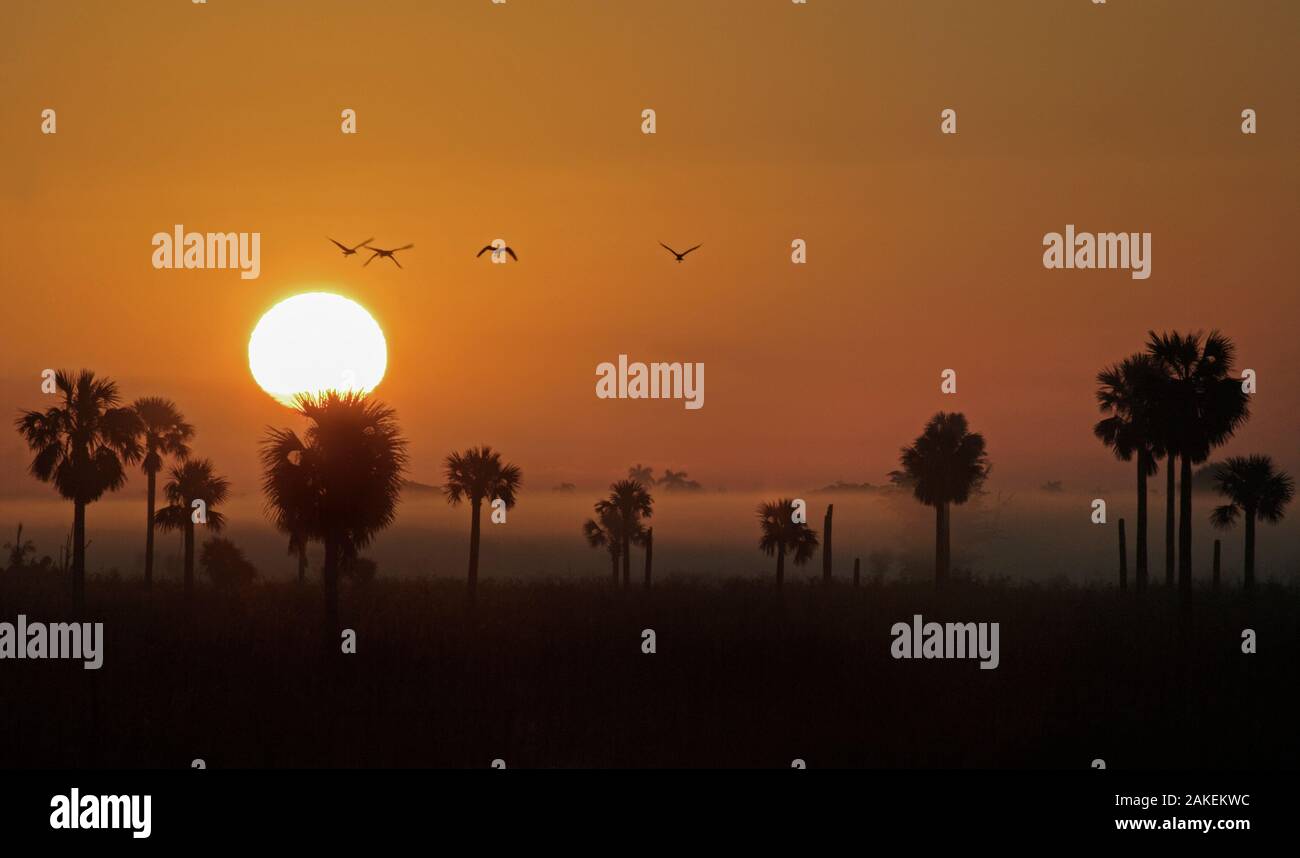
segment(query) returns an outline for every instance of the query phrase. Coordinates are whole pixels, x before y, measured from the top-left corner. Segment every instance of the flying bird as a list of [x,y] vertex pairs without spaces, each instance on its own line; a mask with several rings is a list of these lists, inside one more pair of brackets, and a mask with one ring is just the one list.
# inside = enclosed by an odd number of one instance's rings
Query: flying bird
[[506,253],[517,262],[518,258],[512,248],[506,246],[499,248],[495,247],[492,245],[487,245],[476,254],[476,258],[481,257],[486,252],[492,251],[493,253],[502,252]]
[[339,247],[345,257],[357,253],[358,249],[366,246],[373,238],[368,239],[353,247],[348,247],[336,240],[330,238],[328,239]]
[[367,267],[371,262],[380,257],[389,258],[398,268],[403,268],[393,255],[397,252],[408,249],[413,248],[415,244],[409,244],[402,247],[388,250],[367,246],[367,249],[374,253],[362,266]]
[[696,245],[683,252],[679,253],[664,243],[660,242],[659,244],[675,256],[675,261],[679,263],[683,261],[686,255],[702,246],[703,245]]

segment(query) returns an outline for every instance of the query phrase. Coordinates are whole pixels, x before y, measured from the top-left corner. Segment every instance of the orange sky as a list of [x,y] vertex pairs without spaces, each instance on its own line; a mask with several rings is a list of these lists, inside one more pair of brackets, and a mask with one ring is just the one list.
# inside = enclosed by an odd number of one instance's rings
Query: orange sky
[[[389,338],[389,373],[375,395],[396,407],[411,441],[413,478],[434,482],[446,451],[482,441],[503,449],[535,489],[566,481],[599,486],[634,461],[687,470],[707,486],[817,486],[839,479],[880,481],[934,410],[963,410],[986,436],[999,483],[1129,486],[1131,473],[1091,438],[1095,371],[1139,347],[1148,328],[1223,328],[1261,379],[1252,420],[1226,452],[1270,452],[1295,473],[1300,402],[1296,246],[1300,193],[1300,6],[1289,2],[892,2],[745,0],[384,2],[16,2],[1,31],[0,281],[7,317],[0,360],[0,402],[8,411],[41,406],[40,369],[88,366],[119,381],[126,396],[170,395],[200,430],[194,446],[244,490],[256,483],[254,448],[265,424],[295,425],[291,415],[257,388],[247,371],[247,339],[260,314],[285,296],[313,289],[337,290],[370,308]],[[594,367],[618,356],[706,363],[706,407],[690,412],[679,402],[597,401]],[[261,279],[241,280],[235,271],[154,271],[149,237],[180,222],[192,230],[261,232]],[[1121,271],[1044,271],[1041,237],[1070,223],[1082,230],[1152,232],[1153,275],[1142,282]],[[50,491],[24,475],[28,459],[15,432],[0,432],[0,491]],[[324,236],[389,246],[415,242],[401,269],[340,256]],[[519,265],[493,265],[473,252],[500,235],[521,254]],[[656,242],[704,248],[677,266]],[[939,135],[939,110],[958,110],[959,134]],[[359,135],[339,133],[339,110],[357,110]],[[957,369],[958,395],[939,395],[939,372]],[[1258,110],[1259,134],[1239,133],[1242,108]],[[809,265],[790,264],[791,239],[808,241]],[[40,111],[57,109],[58,134],[40,134]],[[640,134],[641,109],[658,111],[658,134]]]

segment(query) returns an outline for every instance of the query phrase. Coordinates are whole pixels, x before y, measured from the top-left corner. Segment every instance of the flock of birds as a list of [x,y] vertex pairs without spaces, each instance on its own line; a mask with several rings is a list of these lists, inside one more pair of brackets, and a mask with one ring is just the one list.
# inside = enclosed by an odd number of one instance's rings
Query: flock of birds
[[[413,248],[414,243],[391,249],[383,249],[369,245],[374,239],[370,238],[356,245],[350,247],[332,238],[328,239],[337,246],[345,257],[353,255],[362,250],[370,251],[371,255],[361,267],[366,267],[377,258],[386,258],[390,260],[400,269],[402,267],[394,255],[397,252]],[[491,244],[484,246],[476,255],[477,259],[487,252],[508,254],[511,259],[517,262],[518,258],[514,250],[508,246],[497,246]],[[660,241],[659,245],[672,254],[678,263],[683,262],[688,254],[700,248],[703,245],[696,245],[682,252],[677,251]]]

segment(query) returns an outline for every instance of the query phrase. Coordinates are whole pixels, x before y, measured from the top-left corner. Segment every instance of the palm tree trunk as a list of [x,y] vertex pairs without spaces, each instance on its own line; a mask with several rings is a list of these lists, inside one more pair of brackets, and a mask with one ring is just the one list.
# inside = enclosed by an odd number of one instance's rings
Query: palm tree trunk
[[1122,517],[1118,522],[1119,550],[1119,589],[1124,592],[1127,588],[1127,564],[1126,543],[1125,522]]
[[194,583],[194,524],[192,519],[186,522],[184,533],[184,592],[187,600],[192,596]]
[[1256,512],[1252,509],[1245,509],[1245,547],[1244,570],[1244,590],[1253,591],[1255,584],[1255,526]]
[[1217,538],[1214,542],[1212,574],[1212,587],[1215,592],[1219,591],[1221,582],[1221,541]]
[[147,514],[146,545],[144,575],[146,588],[151,588],[153,576],[154,544],[155,529],[156,473],[150,469],[147,473]]
[[1175,472],[1177,457],[1175,453],[1171,452],[1166,457],[1167,489],[1167,509],[1165,557],[1166,587],[1172,589],[1174,584],[1175,552],[1175,499],[1176,495]]
[[1135,539],[1135,580],[1136,588],[1139,593],[1146,591],[1148,573],[1148,523],[1147,472],[1149,465],[1148,454],[1140,449],[1137,458],[1138,475],[1137,482],[1137,517]]
[[629,525],[625,525],[622,532],[621,537],[622,567],[622,584],[624,588],[630,586],[630,550],[631,542]]
[[824,519],[824,536],[822,549],[823,573],[823,585],[828,587],[831,583],[833,574],[832,565],[832,535],[833,513],[833,504],[829,504]]
[[300,585],[305,582],[307,569],[307,565],[306,542],[298,547],[298,581]]
[[949,507],[947,502],[939,502],[936,506],[936,586],[944,586],[948,581],[950,569],[950,544]]
[[340,547],[337,538],[330,534],[325,541],[325,554],[322,569],[322,577],[325,595],[327,647],[332,646],[339,629],[339,581]]
[[1191,589],[1191,559],[1192,473],[1191,460],[1186,456],[1182,456],[1180,463],[1180,502],[1178,563],[1179,571],[1179,590],[1184,593],[1189,593]]
[[612,581],[613,586],[617,588],[619,581],[619,563],[620,553],[611,553]]
[[74,501],[73,547],[71,587],[74,600],[79,607],[84,604],[85,586],[85,528],[86,506],[82,501]]
[[476,602],[476,597],[478,573],[480,534],[481,498],[473,498],[472,503],[472,512],[468,577],[468,601],[472,608]]
[[778,546],[776,576],[776,585],[779,593],[783,588],[784,574],[785,547],[783,544]]
[[649,528],[647,532],[645,547],[644,587],[648,590],[651,586],[652,574],[653,538],[653,528]]

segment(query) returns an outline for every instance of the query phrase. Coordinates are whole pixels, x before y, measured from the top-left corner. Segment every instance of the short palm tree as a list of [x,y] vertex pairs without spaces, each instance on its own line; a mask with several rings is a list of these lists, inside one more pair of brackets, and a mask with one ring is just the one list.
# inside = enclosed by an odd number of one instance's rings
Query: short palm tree
[[1147,479],[1158,471],[1157,458],[1164,454],[1153,426],[1165,379],[1161,366],[1149,355],[1137,354],[1099,372],[1097,398],[1101,412],[1109,415],[1095,425],[1093,433],[1123,461],[1137,460],[1136,585],[1139,592],[1146,591],[1148,579],[1148,522]]
[[758,504],[757,515],[761,527],[760,549],[769,556],[775,555],[777,560],[776,571],[776,584],[778,591],[783,589],[786,554],[791,553],[794,565],[803,565],[811,559],[819,544],[818,534],[803,522],[794,522],[795,507],[791,499],[782,499]]
[[1230,339],[1213,330],[1209,335],[1170,333],[1158,335],[1150,330],[1147,350],[1162,366],[1169,378],[1162,414],[1161,434],[1171,458],[1176,455],[1179,460],[1178,588],[1183,594],[1191,591],[1192,466],[1206,461],[1214,448],[1226,443],[1249,416],[1248,396],[1242,389],[1241,380],[1229,377],[1235,359],[1235,347]]
[[157,525],[165,531],[181,531],[184,536],[184,589],[187,597],[192,595],[194,583],[196,501],[201,501],[207,528],[214,533],[221,532],[225,523],[224,515],[214,508],[227,500],[230,483],[224,478],[216,475],[212,461],[205,459],[185,461],[171,469],[169,481],[164,485],[164,495],[169,503],[156,513]]
[[595,512],[602,518],[611,511],[615,514],[618,525],[623,587],[630,586],[630,561],[631,547],[643,538],[644,530],[643,520],[653,516],[653,498],[641,481],[630,479],[616,481],[610,487],[610,494],[595,505]]
[[1244,589],[1253,590],[1255,580],[1255,521],[1276,523],[1283,518],[1285,506],[1295,497],[1295,483],[1289,475],[1276,469],[1270,456],[1252,455],[1247,457],[1230,457],[1215,470],[1216,491],[1227,498],[1230,502],[1215,508],[1211,517],[1214,525],[1224,529],[1232,527],[1240,516],[1245,519]]
[[[583,534],[592,548],[605,547],[611,558],[612,583],[617,586],[619,579],[619,563],[622,551],[622,520],[616,508],[604,506],[598,513],[596,519],[588,519],[583,525]],[[640,545],[644,537],[645,529],[638,524],[637,532],[633,536],[633,541]]]
[[120,489],[127,479],[126,466],[139,460],[141,452],[138,440],[139,422],[132,409],[121,407],[117,386],[113,381],[95,376],[90,370],[83,370],[75,375],[65,371],[56,372],[55,385],[60,402],[43,411],[27,411],[16,419],[15,426],[35,455],[28,470],[39,480],[52,483],[60,495],[74,503],[71,580],[73,595],[79,602],[84,598],[86,507],[108,492]]
[[935,564],[936,586],[942,586],[948,580],[951,562],[950,533],[950,505],[964,504],[987,478],[991,467],[986,454],[985,440],[981,434],[970,432],[964,414],[938,412],[926,425],[912,445],[901,450],[900,461],[906,480],[912,484],[914,496],[925,505],[933,506],[936,511],[936,541]]
[[471,509],[471,525],[468,576],[468,597],[471,607],[476,603],[481,528],[480,523],[482,502],[502,500],[506,509],[514,508],[523,475],[518,466],[503,462],[500,453],[485,445],[448,455],[445,460],[443,491],[449,504],[455,506],[468,499]]
[[143,458],[142,467],[147,479],[147,520],[144,574],[146,587],[151,586],[153,577],[155,515],[156,507],[156,476],[163,466],[165,456],[184,461],[190,454],[188,443],[194,435],[194,427],[185,421],[175,404],[167,399],[156,397],[145,397],[136,400],[132,406],[140,422]]
[[319,396],[301,395],[295,401],[295,410],[310,423],[302,437],[290,429],[267,429],[260,450],[266,513],[278,530],[289,535],[295,548],[311,540],[324,544],[323,579],[327,633],[337,633],[339,616],[339,580],[343,563],[394,521],[407,459],[406,448],[394,410],[359,393],[329,391]]
[[640,482],[644,485],[652,485],[656,482],[651,468],[639,463],[628,468],[628,478]]

